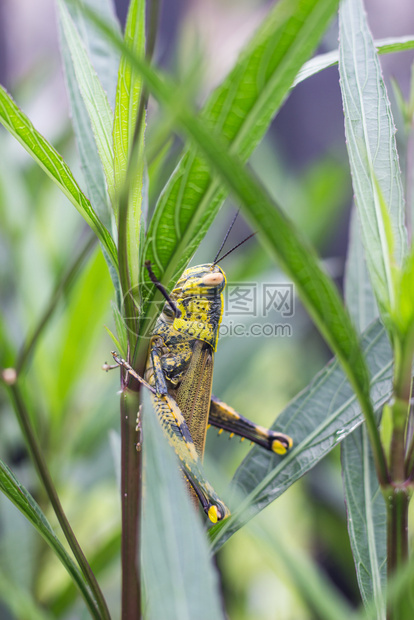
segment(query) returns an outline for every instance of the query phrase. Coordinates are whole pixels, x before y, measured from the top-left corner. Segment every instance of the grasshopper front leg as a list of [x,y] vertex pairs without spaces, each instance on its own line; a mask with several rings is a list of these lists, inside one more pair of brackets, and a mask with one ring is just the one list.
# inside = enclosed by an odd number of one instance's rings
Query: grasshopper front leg
[[209,417],[209,424],[218,428],[247,439],[265,448],[278,454],[284,454],[292,447],[293,443],[291,437],[282,433],[276,432],[255,424],[237,412],[231,407],[213,395],[211,401]]

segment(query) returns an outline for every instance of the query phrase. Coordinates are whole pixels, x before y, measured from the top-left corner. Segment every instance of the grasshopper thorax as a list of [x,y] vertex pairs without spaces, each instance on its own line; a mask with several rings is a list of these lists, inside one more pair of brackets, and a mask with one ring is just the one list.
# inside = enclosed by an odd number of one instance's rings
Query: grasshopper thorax
[[223,312],[223,293],[226,283],[226,275],[218,265],[204,264],[187,269],[181,276],[171,294],[171,298],[181,312],[181,317],[173,317],[173,327],[175,331],[189,339],[201,340],[209,344],[216,350],[219,329]]

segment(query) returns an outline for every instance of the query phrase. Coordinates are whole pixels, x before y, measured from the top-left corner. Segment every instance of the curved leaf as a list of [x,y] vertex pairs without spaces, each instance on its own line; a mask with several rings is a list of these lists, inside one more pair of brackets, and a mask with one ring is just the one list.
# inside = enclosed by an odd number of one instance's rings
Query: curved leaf
[[0,460],[0,489],[37,530],[60,560],[65,568],[68,572],[79,589],[93,618],[100,619],[100,612],[91,592],[77,567],[57,537],[45,516],[38,505],[30,494],[19,482],[6,464]]
[[[257,513],[263,509],[330,452],[330,450],[358,427],[364,421],[359,403],[337,360],[334,360],[323,369],[310,384],[278,417],[274,428],[292,436],[295,445],[287,455],[280,457],[274,455],[254,447],[235,473],[234,481],[245,496],[244,500],[231,517],[211,529],[214,550],[218,549],[228,538]],[[362,345],[372,374],[371,396],[376,409],[388,399],[392,391],[392,367],[390,347],[385,330],[380,323],[376,322],[365,332]]]
[[105,248],[115,268],[117,264],[117,252],[113,240],[93,210],[90,203],[81,191],[73,176],[71,171],[60,155],[34,127],[26,115],[20,110],[11,97],[0,85],[0,121],[5,127],[22,145],[31,156],[57,185],[79,212],[97,236]]
[[406,251],[406,232],[404,226],[404,202],[401,177],[395,140],[395,128],[377,54],[367,23],[361,0],[343,0],[340,6],[340,48],[339,65],[345,121],[345,130],[356,203],[360,214],[363,237],[368,266],[374,291],[379,303],[381,312],[386,316],[396,304],[396,295],[393,271],[396,265],[400,266]]
[[[286,97],[297,71],[318,43],[337,7],[337,0],[283,0],[269,13],[230,73],[212,94],[201,114],[202,124],[211,131],[222,137],[233,153],[245,161],[263,137],[270,123]],[[166,286],[180,275],[213,220],[227,193],[219,179],[211,174],[211,170],[193,144],[187,150],[161,195],[148,230],[145,258],[154,264],[157,276]],[[143,280],[148,281],[147,273],[142,273]]]
[[212,564],[205,535],[201,523],[184,484],[184,478],[179,474],[178,461],[160,429],[147,392],[144,392],[143,432],[145,438],[144,445],[145,491],[143,498],[142,531],[142,565],[144,573],[146,604],[146,620],[158,620],[165,617],[171,620],[207,620],[223,618],[218,588],[218,577]]
[[[339,55],[338,49],[333,51],[318,55],[305,63],[298,73],[293,83],[293,87],[310,77],[329,67],[338,65]],[[373,41],[379,55],[409,50],[414,48],[414,36],[405,36],[403,37],[396,37],[380,39]]]

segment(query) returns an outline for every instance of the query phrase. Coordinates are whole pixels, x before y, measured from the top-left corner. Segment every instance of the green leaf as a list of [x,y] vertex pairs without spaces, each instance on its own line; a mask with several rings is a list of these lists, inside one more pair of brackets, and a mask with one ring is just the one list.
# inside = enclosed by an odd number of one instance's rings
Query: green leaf
[[128,337],[127,328],[123,317],[116,304],[112,304],[113,317],[115,322],[118,339],[119,345],[118,343],[119,350],[121,354],[125,359],[127,358],[128,342]]
[[55,534],[45,516],[36,502],[26,489],[22,486],[8,467],[0,459],[0,489],[28,520],[35,528],[44,539],[59,559],[79,589],[93,618],[100,619],[100,613],[92,594],[77,567]]
[[146,610],[146,620],[158,620],[165,617],[171,620],[181,620],[188,619],[207,620],[224,618],[221,606],[218,584],[218,576],[212,564],[204,531],[196,511],[192,504],[182,476],[180,476],[177,458],[168,444],[159,426],[148,395],[145,391],[144,396],[143,430],[144,442],[143,449],[145,480],[145,492],[143,496],[142,535],[142,565],[144,573]]
[[[397,303],[393,273],[395,265],[401,266],[406,249],[406,232],[404,226],[404,203],[402,185],[395,140],[395,129],[378,58],[372,37],[367,25],[361,0],[343,0],[340,6],[340,51],[339,64],[348,151],[357,206],[359,211],[368,266],[374,291],[382,313],[386,317]],[[390,247],[388,225],[381,207],[381,194],[387,206],[393,242],[393,254]]]
[[60,42],[61,52],[65,73],[67,90],[70,104],[72,124],[79,153],[81,166],[85,181],[87,194],[95,211],[106,228],[110,231],[112,227],[111,218],[111,211],[107,194],[105,178],[100,158],[97,151],[95,140],[87,112],[76,77],[72,57],[62,30],[63,25],[59,24],[60,32]]
[[[386,580],[386,507],[377,478],[373,456],[366,428],[363,424],[341,443],[341,455],[349,537],[356,567],[356,572],[361,595],[365,605],[373,599],[376,603],[378,620],[385,620],[386,615],[385,602],[382,594]],[[345,277],[345,298],[352,317],[361,332],[378,317],[378,310],[370,282],[365,260],[357,211],[354,209],[351,221],[350,238]]]
[[[224,542],[244,524],[274,500],[329,453],[334,447],[361,424],[363,417],[359,403],[337,360],[334,360],[323,369],[302,393],[298,395],[278,417],[273,428],[291,435],[295,444],[286,456],[279,457],[256,447],[251,450],[236,472],[234,482],[246,498],[231,517],[211,529],[214,550],[218,549]],[[365,332],[362,344],[372,376],[371,397],[376,409],[388,399],[392,392],[392,364],[390,347],[386,332],[380,323],[376,322]]]
[[[126,237],[128,266],[129,266],[130,286],[134,288],[138,283],[139,262],[138,264],[143,177],[144,171],[144,139],[145,113],[143,120],[136,146],[134,140],[139,104],[142,96],[142,79],[139,73],[131,64],[130,58],[123,53],[119,66],[113,134],[115,189],[119,197],[127,180],[127,172],[130,181],[129,188]],[[131,52],[139,57],[145,57],[145,0],[131,0],[128,13],[124,39],[125,44]],[[138,150],[132,160],[135,169],[128,171],[128,165],[133,147]]]
[[78,84],[90,121],[99,155],[101,160],[106,180],[108,191],[112,204],[114,204],[114,181],[112,136],[113,116],[106,94],[90,61],[87,52],[66,6],[62,0],[58,0],[59,18],[65,42],[72,56],[73,66]]
[[[339,54],[337,49],[333,51],[318,55],[306,62],[298,73],[293,83],[293,87],[310,77],[329,67],[334,66],[338,64]],[[379,55],[395,52],[409,50],[414,48],[414,38],[411,36],[395,37],[375,40],[374,44]]]
[[[221,136],[234,154],[246,161],[267,130],[271,121],[286,97],[297,71],[314,50],[334,13],[338,4],[336,0],[283,0],[272,9],[245,49],[231,72],[212,94],[201,114],[202,124],[213,134]],[[178,278],[206,232],[227,194],[220,180],[214,176],[194,144],[187,150],[161,195],[148,230],[145,259],[153,262],[158,279],[166,286]],[[172,105],[169,109],[172,115],[179,113]],[[143,273],[142,277],[148,280],[147,274]]]
[[29,119],[18,107],[4,88],[0,86],[0,121],[5,127],[22,145],[31,156],[57,185],[79,212],[97,236],[105,248],[115,268],[117,264],[117,252],[113,240],[93,210],[90,203],[81,191],[68,166],[57,152],[34,127]]

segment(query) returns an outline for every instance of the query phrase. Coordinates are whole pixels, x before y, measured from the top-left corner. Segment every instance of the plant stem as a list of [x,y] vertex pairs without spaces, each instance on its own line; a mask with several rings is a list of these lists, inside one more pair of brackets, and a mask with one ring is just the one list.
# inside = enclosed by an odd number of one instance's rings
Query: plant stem
[[[408,557],[408,508],[411,495],[411,490],[405,485],[399,485],[389,490],[388,494],[385,494],[385,498],[387,510],[387,574],[388,582],[406,562]],[[388,599],[387,608],[387,620],[401,620],[405,617],[402,607],[404,603],[403,597],[399,597],[391,602]]]
[[137,414],[139,410],[139,394],[137,385],[135,392],[128,388],[124,373],[121,368],[121,382],[122,388],[120,408],[121,415],[121,488],[122,524],[122,620],[139,620],[141,616],[141,600],[140,555],[140,534],[141,494],[142,477],[141,472],[141,452],[140,447],[141,441],[140,430],[137,431]]
[[43,484],[57,518],[67,541],[91,590],[97,606],[101,620],[110,620],[110,615],[105,600],[95,577],[77,540],[64,512],[44,458],[30,421],[29,415],[22,395],[17,382],[9,386],[9,387],[16,415],[28,448],[30,454],[35,466],[40,479]]
[[[393,428],[392,432],[390,458],[390,466],[391,484],[383,492],[387,509],[387,570],[388,582],[404,565],[407,561],[408,555],[408,510],[412,492],[409,481],[408,460],[406,460],[406,430],[410,407],[411,391],[412,347],[409,339],[401,340],[397,337],[394,342],[394,402],[391,408]],[[406,617],[402,606],[405,606],[404,597],[400,597],[391,601],[387,600],[387,620],[402,620]],[[410,459],[410,449],[407,455]]]

